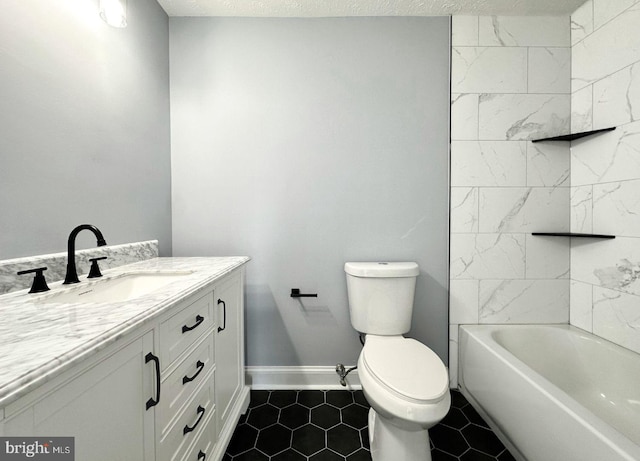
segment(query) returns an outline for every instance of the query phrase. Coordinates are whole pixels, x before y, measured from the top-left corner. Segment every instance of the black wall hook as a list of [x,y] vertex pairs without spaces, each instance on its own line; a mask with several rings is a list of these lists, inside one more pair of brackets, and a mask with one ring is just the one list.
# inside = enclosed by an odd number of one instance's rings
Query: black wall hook
[[316,297],[318,296],[316,292],[316,294],[304,294],[300,293],[300,289],[296,288],[293,288],[292,287],[290,296],[293,298],[308,297]]

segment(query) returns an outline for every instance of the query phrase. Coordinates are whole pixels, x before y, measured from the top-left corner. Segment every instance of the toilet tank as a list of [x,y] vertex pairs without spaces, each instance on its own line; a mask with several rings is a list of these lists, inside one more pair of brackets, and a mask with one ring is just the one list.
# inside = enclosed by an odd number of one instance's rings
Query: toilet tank
[[350,316],[352,326],[359,332],[367,334],[384,335],[400,335],[406,333],[410,330],[411,325],[416,279],[419,273],[419,266],[414,262],[346,262],[344,268],[346,275]]

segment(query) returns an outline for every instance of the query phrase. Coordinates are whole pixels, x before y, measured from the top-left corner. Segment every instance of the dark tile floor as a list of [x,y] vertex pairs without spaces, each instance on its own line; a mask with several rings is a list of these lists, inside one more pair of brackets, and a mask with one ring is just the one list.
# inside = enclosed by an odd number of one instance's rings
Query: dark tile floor
[[[249,409],[241,418],[222,461],[370,461],[367,417],[369,406],[362,391],[252,391]],[[451,410],[441,423],[430,429],[433,461],[510,461],[514,459],[474,409],[458,391],[452,391],[452,403]]]

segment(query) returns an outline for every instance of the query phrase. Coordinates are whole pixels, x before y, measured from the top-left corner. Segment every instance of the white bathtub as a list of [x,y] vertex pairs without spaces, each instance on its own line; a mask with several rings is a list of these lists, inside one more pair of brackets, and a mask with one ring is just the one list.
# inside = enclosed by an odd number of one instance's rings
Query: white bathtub
[[640,460],[640,355],[623,348],[576,328],[565,325],[512,325],[508,326],[475,325],[459,327],[459,378],[461,391],[480,412],[512,451],[516,458],[532,461],[595,461]]

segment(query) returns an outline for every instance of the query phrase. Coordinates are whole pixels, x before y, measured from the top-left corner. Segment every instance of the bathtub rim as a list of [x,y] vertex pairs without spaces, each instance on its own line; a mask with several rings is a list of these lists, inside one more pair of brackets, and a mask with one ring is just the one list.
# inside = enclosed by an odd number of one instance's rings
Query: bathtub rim
[[[613,427],[592,411],[582,405],[562,389],[546,378],[538,373],[500,344],[491,336],[494,331],[502,329],[559,329],[578,334],[586,335],[606,344],[640,357],[640,355],[587,331],[568,324],[484,324],[480,325],[459,325],[459,335],[458,388],[468,400],[474,404],[474,408],[483,416],[487,416],[490,426],[510,450],[514,446],[499,425],[482,406],[464,384],[463,358],[464,348],[463,344],[469,341],[462,338],[466,335],[471,337],[482,347],[535,388],[539,392],[580,422],[590,433],[618,453],[624,459],[634,460],[639,458],[630,457],[629,453],[640,453],[640,446],[621,432]],[[526,459],[515,449],[522,460]]]

